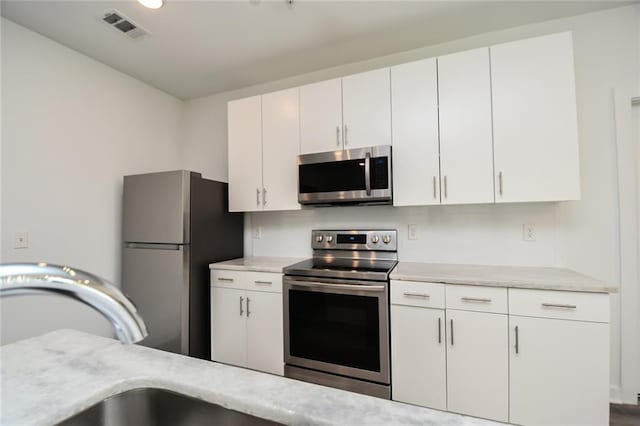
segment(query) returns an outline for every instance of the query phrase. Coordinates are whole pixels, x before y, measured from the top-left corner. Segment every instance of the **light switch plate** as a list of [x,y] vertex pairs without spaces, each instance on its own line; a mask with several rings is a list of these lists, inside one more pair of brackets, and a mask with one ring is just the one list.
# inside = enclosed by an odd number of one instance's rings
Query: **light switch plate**
[[411,240],[416,240],[419,238],[418,229],[418,225],[414,224],[410,224],[409,226],[408,224],[408,239]]
[[253,228],[253,239],[261,239],[262,233],[262,228],[259,226]]
[[536,241],[537,236],[536,229],[535,225],[528,224],[524,224],[523,227],[523,240],[528,241]]
[[14,242],[14,249],[23,249],[28,248],[28,233],[26,232],[17,232],[15,233]]

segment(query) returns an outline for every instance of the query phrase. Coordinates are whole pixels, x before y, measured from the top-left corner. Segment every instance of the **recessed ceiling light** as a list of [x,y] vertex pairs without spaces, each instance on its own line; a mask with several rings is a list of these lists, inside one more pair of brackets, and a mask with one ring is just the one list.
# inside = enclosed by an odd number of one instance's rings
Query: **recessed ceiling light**
[[163,0],[139,0],[137,1],[145,7],[152,9],[157,9],[163,6]]

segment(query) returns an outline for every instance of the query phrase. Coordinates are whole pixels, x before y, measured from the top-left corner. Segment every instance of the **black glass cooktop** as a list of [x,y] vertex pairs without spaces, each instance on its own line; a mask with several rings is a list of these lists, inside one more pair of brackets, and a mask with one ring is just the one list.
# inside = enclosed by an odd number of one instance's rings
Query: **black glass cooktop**
[[388,279],[388,275],[398,262],[394,260],[348,259],[324,257],[322,258],[314,258],[308,259],[285,268],[284,272],[289,275],[314,276],[355,279],[366,279],[383,281]]

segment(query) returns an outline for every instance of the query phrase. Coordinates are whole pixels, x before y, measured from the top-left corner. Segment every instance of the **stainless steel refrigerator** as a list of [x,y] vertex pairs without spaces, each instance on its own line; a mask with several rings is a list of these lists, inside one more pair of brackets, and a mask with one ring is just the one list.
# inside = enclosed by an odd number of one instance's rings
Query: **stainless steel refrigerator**
[[209,263],[243,257],[243,213],[228,213],[228,188],[226,183],[203,179],[199,173],[181,170],[124,177],[123,204],[123,233],[122,286],[124,291],[133,301],[147,324],[149,335],[141,344],[151,347],[210,360],[210,304]]

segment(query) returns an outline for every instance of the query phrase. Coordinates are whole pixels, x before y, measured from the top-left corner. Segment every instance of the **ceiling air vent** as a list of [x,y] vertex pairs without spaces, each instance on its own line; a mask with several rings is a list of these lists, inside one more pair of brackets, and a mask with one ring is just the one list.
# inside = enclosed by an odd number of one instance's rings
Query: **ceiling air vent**
[[116,10],[110,10],[102,16],[101,20],[115,30],[133,39],[137,39],[150,34],[147,30],[141,27],[123,14]]

